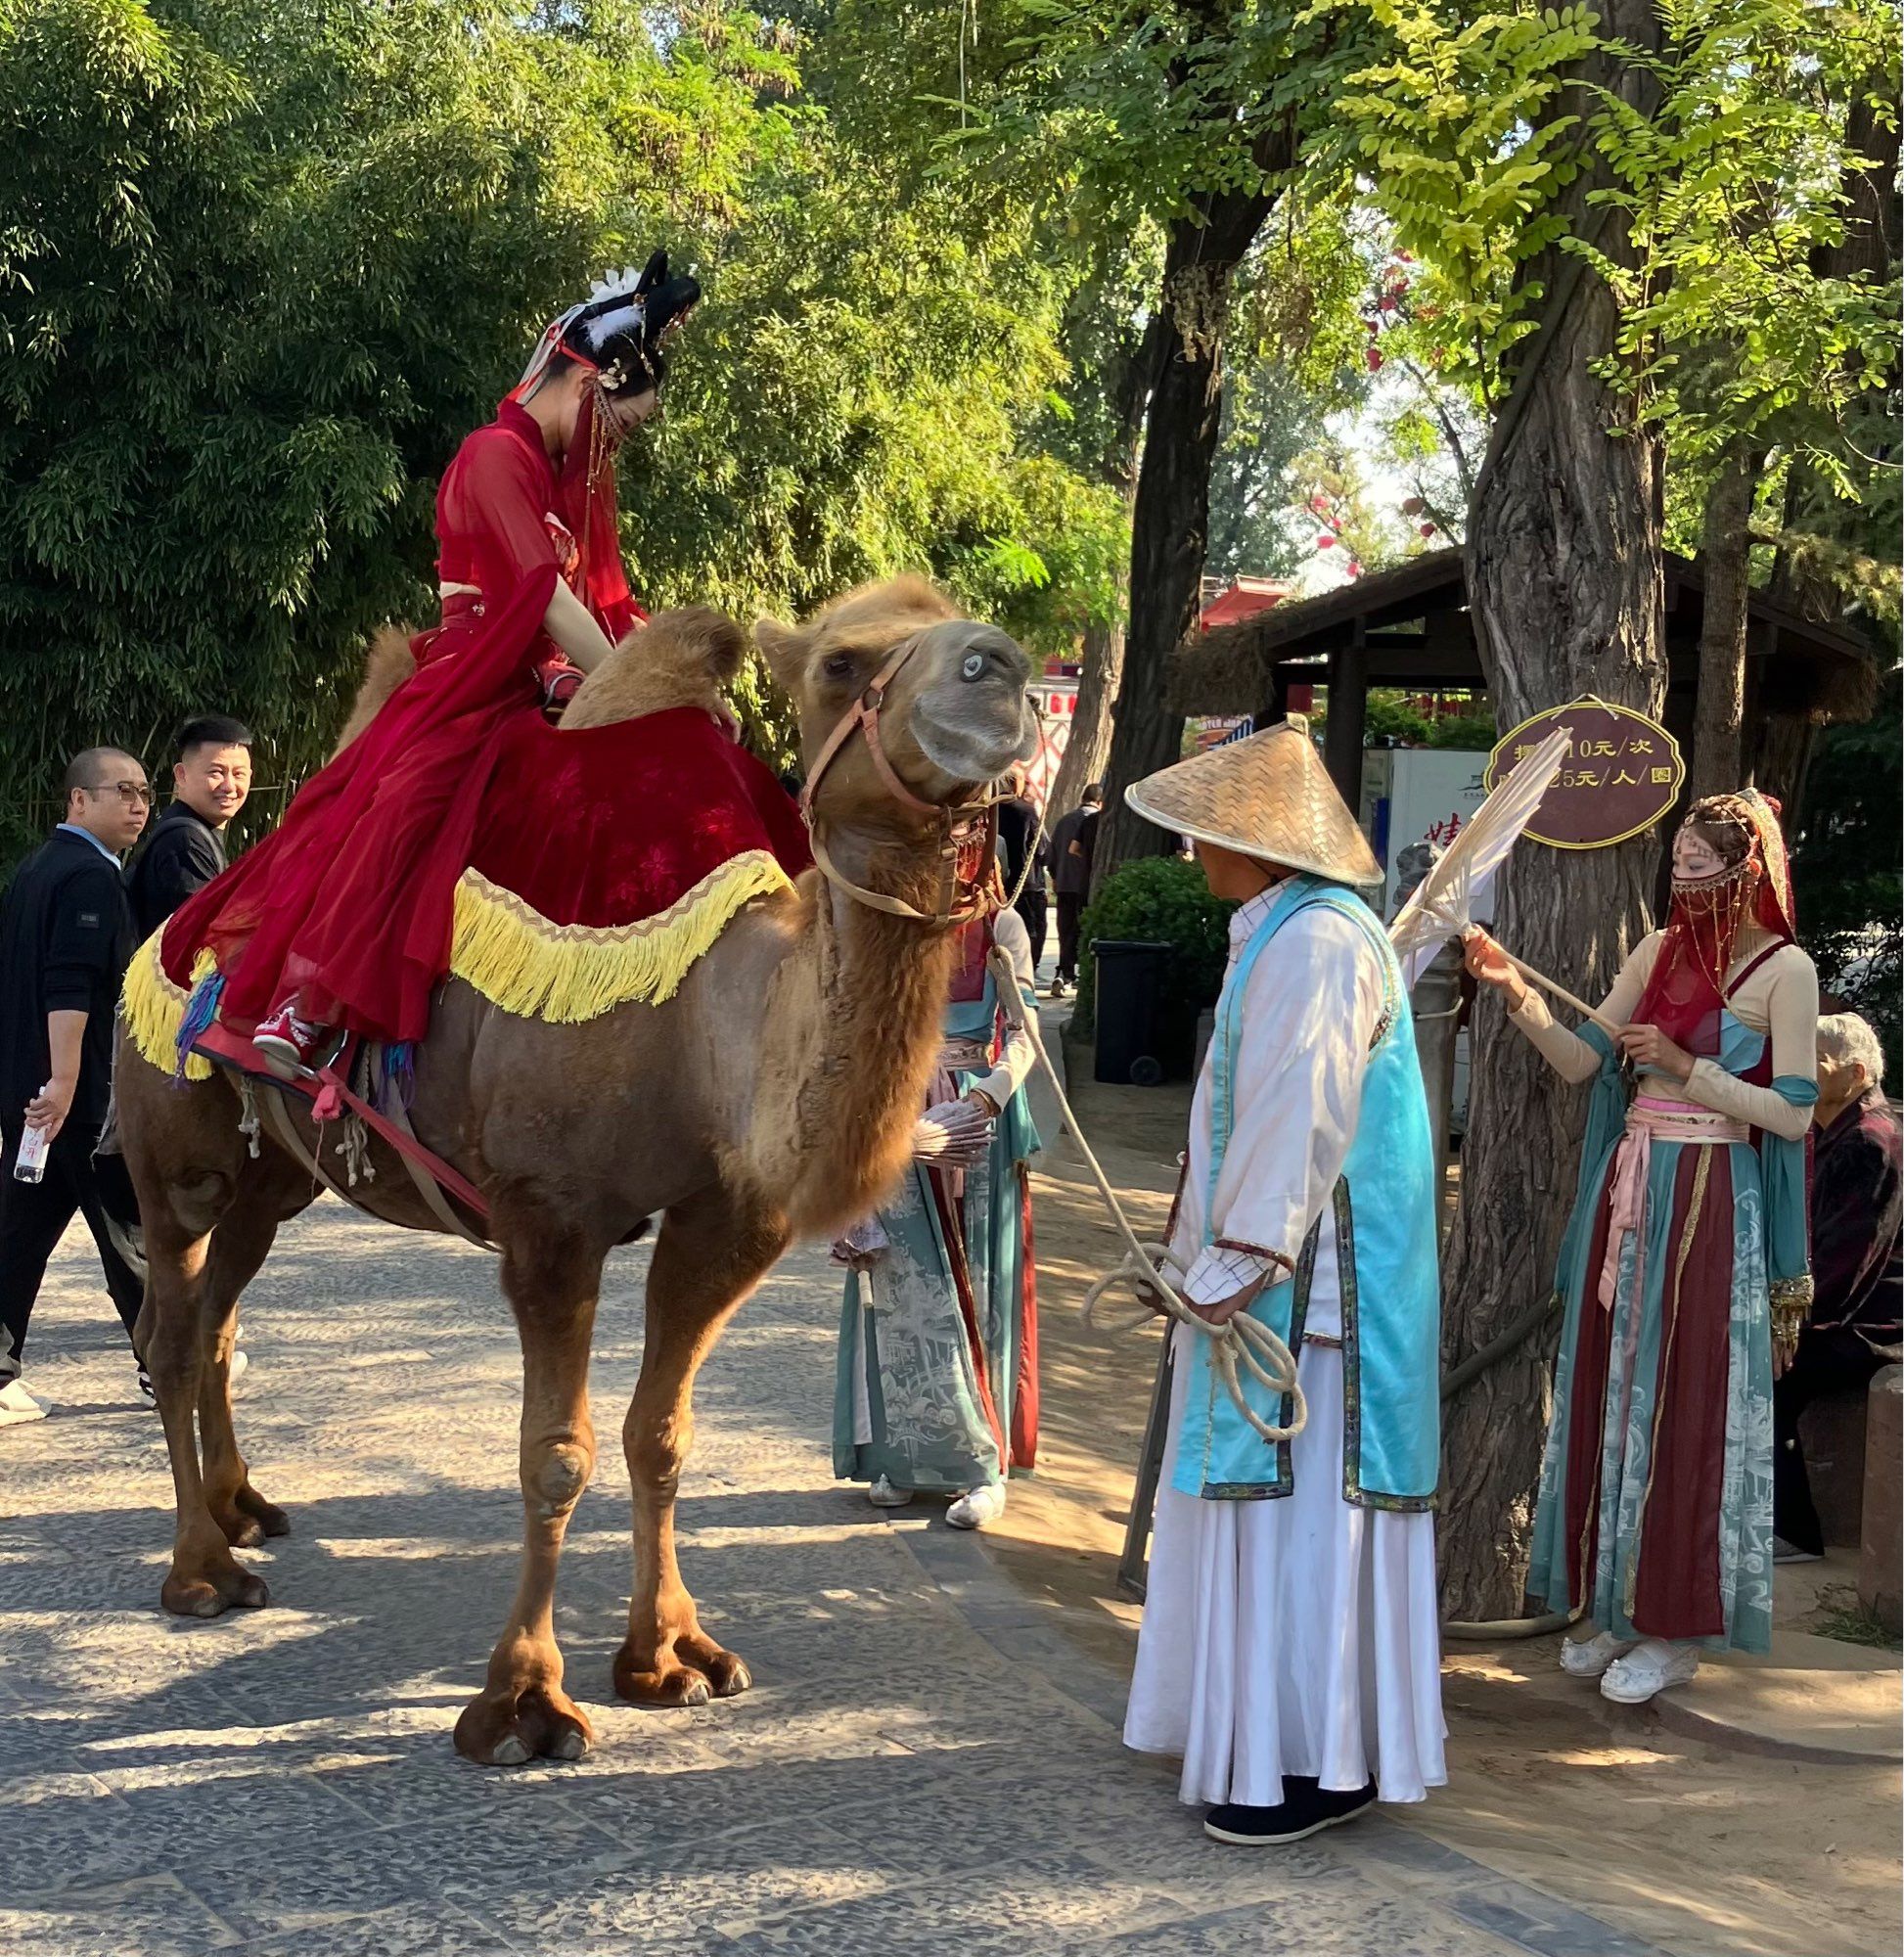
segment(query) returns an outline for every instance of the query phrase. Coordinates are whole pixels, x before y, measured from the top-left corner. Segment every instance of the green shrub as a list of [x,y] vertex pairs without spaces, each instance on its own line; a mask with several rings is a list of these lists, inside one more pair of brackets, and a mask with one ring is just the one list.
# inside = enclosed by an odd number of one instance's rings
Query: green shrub
[[1081,918],[1078,985],[1073,1031],[1084,1037],[1095,1031],[1095,961],[1090,947],[1094,938],[1162,941],[1174,948],[1162,997],[1166,1012],[1190,1020],[1217,1000],[1228,955],[1228,922],[1236,905],[1213,897],[1199,867],[1175,857],[1151,857],[1129,861],[1105,881]]

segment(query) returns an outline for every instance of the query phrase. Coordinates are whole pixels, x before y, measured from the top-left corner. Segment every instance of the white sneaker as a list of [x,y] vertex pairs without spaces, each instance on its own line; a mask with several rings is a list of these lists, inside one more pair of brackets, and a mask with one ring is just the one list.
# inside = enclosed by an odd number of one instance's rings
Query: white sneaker
[[896,1488],[885,1476],[882,1475],[867,1488],[867,1499],[875,1507],[885,1509],[895,1509],[908,1505],[913,1499],[913,1490]]
[[17,1375],[0,1387],[0,1426],[23,1424],[43,1419],[47,1416],[50,1407],[27,1390]]
[[1691,1681],[1699,1669],[1700,1654],[1696,1647],[1649,1637],[1609,1666],[1601,1679],[1600,1694],[1610,1702],[1627,1705],[1645,1704],[1663,1690]]
[[1561,1668],[1569,1676],[1586,1679],[1597,1679],[1603,1676],[1610,1664],[1635,1650],[1637,1641],[1619,1640],[1604,1629],[1588,1640],[1564,1640],[1560,1655]]
[[948,1525],[963,1529],[977,1529],[999,1519],[1004,1514],[1006,1506],[1006,1488],[1001,1482],[977,1486],[959,1497],[948,1507],[946,1518]]

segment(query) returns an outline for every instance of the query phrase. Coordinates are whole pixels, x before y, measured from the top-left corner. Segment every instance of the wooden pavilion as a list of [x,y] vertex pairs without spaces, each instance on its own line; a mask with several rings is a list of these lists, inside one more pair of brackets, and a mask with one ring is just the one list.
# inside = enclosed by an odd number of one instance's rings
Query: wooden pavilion
[[[1469,614],[1463,553],[1444,547],[1308,600],[1283,602],[1245,619],[1201,633],[1178,648],[1170,672],[1170,705],[1188,715],[1255,715],[1258,726],[1284,717],[1291,685],[1319,684],[1330,689],[1324,751],[1332,774],[1351,808],[1359,806],[1368,689],[1486,691]],[[1759,781],[1788,796],[1795,790],[1812,729],[1837,719],[1864,719],[1876,701],[1877,672],[1868,643],[1846,630],[1811,622],[1754,593],[1749,606],[1745,724]],[[1700,566],[1670,553],[1665,559],[1665,630],[1670,674],[1663,721],[1690,758],[1704,591]]]

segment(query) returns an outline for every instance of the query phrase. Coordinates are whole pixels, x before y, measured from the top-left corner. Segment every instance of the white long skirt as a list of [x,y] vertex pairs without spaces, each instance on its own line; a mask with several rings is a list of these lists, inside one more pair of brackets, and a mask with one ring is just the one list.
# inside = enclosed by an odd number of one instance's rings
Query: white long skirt
[[1279,1804],[1285,1775],[1314,1778],[1328,1791],[1357,1791],[1375,1774],[1383,1801],[1415,1802],[1445,1779],[1432,1515],[1360,1508],[1342,1498],[1343,1399],[1340,1350],[1305,1343],[1298,1364],[1309,1419],[1292,1445],[1292,1490],[1287,1497],[1239,1501],[1187,1497],[1169,1486],[1189,1365],[1179,1349],[1162,1487],[1158,1491],[1144,1618],[1123,1738],[1136,1751],[1183,1755],[1180,1797],[1186,1803]]

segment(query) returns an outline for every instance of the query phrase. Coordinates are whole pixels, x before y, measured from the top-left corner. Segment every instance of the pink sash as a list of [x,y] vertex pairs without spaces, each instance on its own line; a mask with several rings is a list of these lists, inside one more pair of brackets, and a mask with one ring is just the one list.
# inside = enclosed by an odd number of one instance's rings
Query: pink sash
[[1692,1104],[1641,1096],[1628,1108],[1625,1132],[1615,1150],[1609,1195],[1609,1227],[1598,1286],[1599,1302],[1609,1311],[1613,1306],[1624,1241],[1629,1234],[1635,1238],[1635,1296],[1642,1295],[1646,1235],[1646,1206],[1652,1143],[1656,1139],[1697,1146],[1719,1146],[1750,1140],[1747,1124]]

